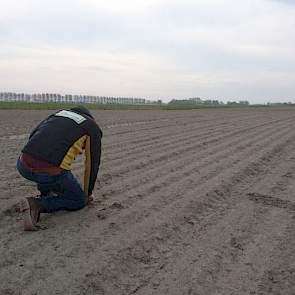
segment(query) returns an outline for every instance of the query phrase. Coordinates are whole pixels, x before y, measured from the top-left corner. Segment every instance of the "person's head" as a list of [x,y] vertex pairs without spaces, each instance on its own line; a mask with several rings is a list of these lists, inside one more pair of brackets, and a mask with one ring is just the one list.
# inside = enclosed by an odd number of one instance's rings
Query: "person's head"
[[80,114],[83,114],[88,116],[92,118],[93,120],[94,118],[90,112],[85,106],[81,105],[74,107],[70,109],[70,110]]

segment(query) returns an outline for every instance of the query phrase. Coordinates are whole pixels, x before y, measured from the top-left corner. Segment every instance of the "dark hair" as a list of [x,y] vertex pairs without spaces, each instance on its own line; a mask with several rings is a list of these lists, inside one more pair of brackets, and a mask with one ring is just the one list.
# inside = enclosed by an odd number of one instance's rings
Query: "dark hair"
[[76,112],[80,114],[83,114],[88,116],[92,118],[93,119],[94,119],[90,112],[85,106],[81,105],[79,105],[79,106],[71,108],[70,110]]

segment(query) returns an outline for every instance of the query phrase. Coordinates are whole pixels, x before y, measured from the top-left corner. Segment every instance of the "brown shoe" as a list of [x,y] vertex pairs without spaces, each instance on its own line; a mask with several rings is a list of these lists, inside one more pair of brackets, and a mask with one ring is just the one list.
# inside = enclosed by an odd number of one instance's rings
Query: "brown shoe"
[[40,218],[40,213],[45,210],[43,210],[42,202],[41,199],[33,197],[27,197],[29,198],[25,198],[20,201],[20,210],[26,213],[23,222],[23,224],[24,230],[31,231],[37,230],[38,228],[36,225]]

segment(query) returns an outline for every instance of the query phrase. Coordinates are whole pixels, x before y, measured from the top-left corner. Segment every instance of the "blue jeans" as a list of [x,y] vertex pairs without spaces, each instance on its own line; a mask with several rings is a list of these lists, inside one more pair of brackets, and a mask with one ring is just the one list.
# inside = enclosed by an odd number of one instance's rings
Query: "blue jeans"
[[70,171],[63,171],[58,175],[52,176],[46,172],[39,173],[33,172],[24,166],[18,158],[17,165],[17,169],[22,176],[27,179],[36,183],[38,189],[41,193],[42,199],[42,205],[47,213],[54,212],[60,210],[78,210],[83,208],[86,204],[86,195],[82,189],[81,186]]

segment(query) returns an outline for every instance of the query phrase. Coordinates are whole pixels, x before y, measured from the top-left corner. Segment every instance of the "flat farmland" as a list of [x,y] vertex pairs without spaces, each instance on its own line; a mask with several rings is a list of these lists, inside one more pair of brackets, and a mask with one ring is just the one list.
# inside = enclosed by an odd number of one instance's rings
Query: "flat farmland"
[[[247,294],[272,294],[295,295],[295,108],[248,108],[244,109],[214,109],[183,111],[92,111],[103,132],[101,166],[95,190],[96,200],[94,204],[76,212],[59,212],[41,215],[42,229],[35,232],[24,232],[19,224],[22,217],[17,202],[23,197],[37,195],[37,190],[33,184],[23,179],[15,169],[16,160],[32,128],[52,111],[0,110],[0,162],[0,205],[0,294],[116,294],[178,294],[212,295]],[[81,180],[83,172],[83,156],[74,165],[73,173]]]

